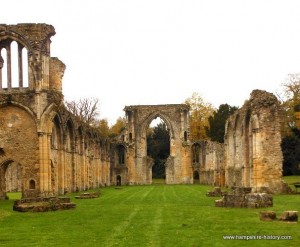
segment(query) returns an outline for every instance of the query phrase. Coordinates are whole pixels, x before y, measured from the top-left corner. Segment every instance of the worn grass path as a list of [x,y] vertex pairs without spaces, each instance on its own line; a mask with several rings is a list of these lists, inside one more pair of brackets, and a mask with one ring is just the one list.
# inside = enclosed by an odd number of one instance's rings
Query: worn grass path
[[[130,186],[115,190],[115,187],[103,188],[101,196],[95,199],[80,200],[72,199],[78,206],[75,210],[40,213],[20,213],[12,211],[12,201],[0,201],[0,246],[97,246],[110,247],[115,246],[138,247],[151,246],[155,247],[218,246],[300,246],[300,224],[291,224],[280,222],[260,222],[258,216],[261,209],[240,209],[218,208],[214,207],[214,198],[209,198],[204,195],[212,187],[196,185],[165,185],[161,184],[148,186]],[[279,216],[283,210],[300,210],[300,195],[275,195],[274,200],[274,205],[273,209]],[[274,235],[278,236],[287,235],[292,236],[293,240],[224,240],[223,235]]]

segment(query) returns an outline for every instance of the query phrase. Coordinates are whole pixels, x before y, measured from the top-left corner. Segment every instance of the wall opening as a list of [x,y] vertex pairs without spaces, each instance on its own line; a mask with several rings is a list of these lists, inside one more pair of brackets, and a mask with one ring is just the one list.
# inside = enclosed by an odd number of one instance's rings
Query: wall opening
[[22,60],[23,76],[23,87],[29,87],[29,82],[28,65],[28,52],[26,48],[23,48],[22,51]]
[[6,188],[6,192],[21,192],[22,190],[22,182],[21,166],[16,162],[11,162],[7,167],[5,173]]
[[200,144],[198,143],[194,143],[192,146],[192,161],[194,165],[200,164]]
[[123,145],[119,145],[117,149],[118,155],[118,164],[120,165],[124,165],[125,163],[125,147]]
[[184,141],[187,142],[188,138],[188,136],[187,131],[184,131]]
[[60,122],[58,116],[54,116],[56,117],[53,120],[52,126],[51,141],[51,145],[52,149],[60,149],[61,147],[61,139]]
[[[18,193],[21,195],[17,196],[21,198],[22,190],[22,174],[21,165],[13,160],[9,160],[0,165],[0,199],[8,199],[9,195],[9,193]],[[14,197],[16,196],[15,194]]]
[[32,190],[36,189],[36,184],[34,180],[32,178],[29,182],[29,189]]
[[129,141],[131,144],[132,140],[132,133],[129,133]]
[[66,134],[65,145],[66,151],[70,152],[74,151],[74,141],[75,143],[74,136],[74,131],[72,122],[70,120],[68,121],[67,122],[67,129]]
[[30,86],[29,85],[28,62],[28,52],[26,48],[21,44],[11,39],[0,41],[0,89],[22,88]]
[[161,118],[157,117],[156,119],[152,120],[147,131],[147,155],[153,159],[152,174],[152,179],[166,179],[166,174],[165,164],[167,159],[170,155],[170,138],[169,131],[166,124]]
[[196,184],[200,184],[200,178],[199,173],[197,170],[193,172],[193,183]]
[[121,186],[122,184],[121,176],[119,175],[118,174],[116,180],[117,186]]
[[7,50],[4,48],[2,48],[0,54],[1,52],[0,60],[2,56],[3,65],[2,63],[2,69],[0,68],[1,71],[0,76],[1,76],[0,80],[2,83],[0,84],[2,84],[0,89],[2,88],[6,88],[8,87],[7,80]]

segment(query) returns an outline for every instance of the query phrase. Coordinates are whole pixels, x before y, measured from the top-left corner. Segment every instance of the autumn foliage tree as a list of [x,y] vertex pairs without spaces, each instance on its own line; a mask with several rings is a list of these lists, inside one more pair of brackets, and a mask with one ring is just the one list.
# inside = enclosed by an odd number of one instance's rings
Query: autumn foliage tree
[[126,119],[121,117],[119,117],[114,125],[112,125],[109,131],[109,136],[111,137],[115,137],[119,135],[124,130],[126,126]]
[[105,119],[101,119],[97,122],[96,127],[99,131],[101,139],[102,138],[108,138],[110,135],[110,128],[107,120]]
[[185,104],[186,104],[190,106],[190,140],[193,141],[206,139],[208,138],[207,134],[206,129],[209,128],[209,120],[208,122],[209,117],[213,115],[214,111],[214,108],[211,103],[205,102],[203,98],[197,93],[193,93],[191,97],[185,100]]
[[285,112],[285,120],[288,126],[288,127],[292,128],[295,127],[296,123],[296,113],[300,111],[300,74],[289,74],[287,80],[282,84],[283,88],[283,95],[284,96],[280,97],[282,101],[282,105]]

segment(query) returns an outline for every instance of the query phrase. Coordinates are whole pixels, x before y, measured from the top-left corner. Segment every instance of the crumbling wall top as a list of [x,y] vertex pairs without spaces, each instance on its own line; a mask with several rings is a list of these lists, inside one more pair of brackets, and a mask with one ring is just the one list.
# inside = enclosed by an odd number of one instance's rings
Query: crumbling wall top
[[262,90],[253,90],[249,101],[251,105],[252,108],[256,108],[267,107],[278,104],[279,102],[275,95],[266,91]]
[[139,109],[144,110],[149,108],[150,109],[162,109],[173,108],[177,108],[187,110],[189,110],[189,106],[185,104],[162,104],[160,105],[135,105],[125,106],[124,111],[128,111],[137,110]]
[[49,39],[56,34],[53,26],[48,24],[40,23],[37,24],[33,23],[20,23],[22,24],[10,25],[4,24],[0,24],[0,41],[7,39],[12,39],[17,41],[23,45],[27,48],[29,52],[37,51],[41,51],[46,54],[50,55],[50,50],[49,45],[47,45]]

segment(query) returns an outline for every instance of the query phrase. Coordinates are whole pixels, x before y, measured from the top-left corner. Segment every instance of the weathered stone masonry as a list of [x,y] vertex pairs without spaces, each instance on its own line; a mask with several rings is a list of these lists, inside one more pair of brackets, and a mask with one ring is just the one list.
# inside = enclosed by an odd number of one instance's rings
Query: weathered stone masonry
[[[99,133],[94,129],[81,123],[65,109],[63,102],[62,82],[65,66],[59,59],[50,56],[50,39],[55,33],[53,26],[44,24],[28,24],[8,25],[0,24],[0,199],[4,198],[7,191],[22,191],[22,197],[50,196],[68,192],[85,190],[112,184],[124,185],[129,184],[151,184],[153,160],[147,156],[146,130],[153,119],[160,117],[168,127],[170,138],[170,155],[166,163],[166,184],[188,184],[194,182],[194,174],[199,174],[200,183],[221,186],[237,186],[250,187],[255,191],[263,190],[267,187],[273,192],[283,192],[284,186],[281,180],[282,162],[280,127],[280,111],[279,104],[275,96],[264,91],[257,90],[253,91],[249,100],[234,115],[229,118],[226,125],[225,144],[203,141],[189,142],[189,106],[182,104],[125,106],[127,123],[126,130],[114,141],[99,138]],[[12,63],[14,56],[19,63],[15,68]],[[12,49],[13,45],[17,46],[16,50]]]
[[251,187],[258,191],[262,188],[267,187],[273,192],[282,192],[284,184],[281,180],[282,174],[282,167],[281,136],[281,112],[278,100],[274,95],[265,91],[258,90],[254,90],[251,95],[250,99],[232,116],[228,120],[226,126],[225,142],[226,158],[226,171],[225,178],[227,186],[238,186]]
[[227,120],[225,132],[225,143],[223,144],[208,142],[202,142],[199,146],[200,163],[199,164],[200,182],[206,184],[231,187],[235,186],[246,187],[251,187],[254,192],[264,191],[267,187],[270,192],[276,193],[285,191],[286,186],[281,179],[282,175],[282,154],[280,145],[281,141],[281,134],[280,130],[281,122],[281,112],[278,100],[274,95],[265,91],[255,90],[251,94],[250,99],[233,115]]
[[127,106],[125,108],[127,123],[127,127],[123,134],[123,140],[117,144],[119,148],[124,147],[125,157],[124,164],[116,164],[112,165],[113,170],[112,173],[113,175],[112,179],[115,180],[117,176],[120,179],[124,178],[127,184],[152,184],[152,169],[153,163],[152,158],[147,156],[147,144],[146,131],[152,121],[158,117],[160,117],[166,123],[170,136],[170,154],[165,165],[166,167],[166,184],[181,184],[192,183],[192,172],[190,158],[190,147],[188,139],[189,125],[189,106],[182,104],[174,104],[172,105],[149,105]]
[[[60,194],[67,192],[92,188],[96,188],[102,185],[110,185],[110,169],[109,142],[98,137],[97,131],[78,122],[75,117],[66,110],[63,104],[62,82],[65,66],[59,59],[50,57],[50,39],[55,33],[53,26],[44,24],[28,24],[8,25],[0,24],[0,145],[0,198],[5,198],[5,192],[11,189],[7,187],[7,173],[11,168],[13,163],[19,175],[15,178],[22,184],[18,188],[22,190],[23,197],[46,196]],[[12,42],[17,42],[18,50],[17,54],[12,53]],[[17,56],[18,64],[17,68],[13,67],[11,63],[13,56]],[[28,72],[22,67],[24,59],[28,61]],[[18,74],[18,84],[13,82],[13,74]],[[22,49],[27,50],[27,57],[23,55]],[[28,77],[28,85],[24,85],[23,81]]]

